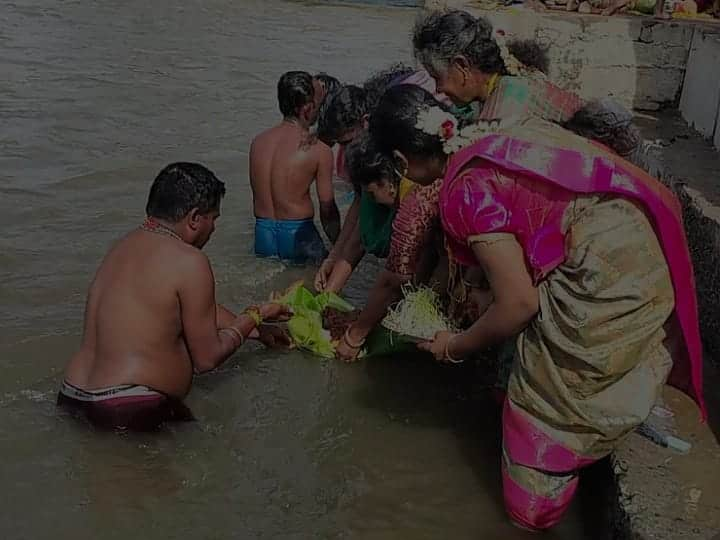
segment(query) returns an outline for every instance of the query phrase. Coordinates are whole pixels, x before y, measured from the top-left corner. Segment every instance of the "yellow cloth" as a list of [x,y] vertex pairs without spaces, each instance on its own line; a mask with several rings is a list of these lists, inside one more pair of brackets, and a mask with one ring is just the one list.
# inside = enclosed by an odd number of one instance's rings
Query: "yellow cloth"
[[399,184],[399,200],[402,201],[416,186],[416,184],[410,180],[404,177],[403,176]]
[[498,85],[500,79],[500,75],[496,73],[491,76],[488,80],[486,86],[486,96],[489,97],[494,92]]

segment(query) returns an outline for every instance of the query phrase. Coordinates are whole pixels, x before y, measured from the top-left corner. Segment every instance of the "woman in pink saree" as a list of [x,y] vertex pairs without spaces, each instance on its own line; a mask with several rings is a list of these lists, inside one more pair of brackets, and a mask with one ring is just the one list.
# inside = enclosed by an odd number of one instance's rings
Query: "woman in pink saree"
[[468,330],[456,334],[442,332],[423,347],[443,362],[455,363],[497,341],[519,335],[503,413],[503,485],[505,505],[513,522],[531,530],[548,529],[557,523],[569,505],[577,486],[579,469],[608,455],[623,438],[647,418],[666,380],[688,392],[700,406],[703,416],[701,350],[693,273],[678,202],[665,186],[606,148],[541,119],[530,118],[461,128],[427,92],[407,86],[388,90],[369,124],[379,147],[407,163],[407,177],[422,185],[444,176],[440,197],[440,213],[451,257],[462,264],[482,267],[492,290],[493,302]]

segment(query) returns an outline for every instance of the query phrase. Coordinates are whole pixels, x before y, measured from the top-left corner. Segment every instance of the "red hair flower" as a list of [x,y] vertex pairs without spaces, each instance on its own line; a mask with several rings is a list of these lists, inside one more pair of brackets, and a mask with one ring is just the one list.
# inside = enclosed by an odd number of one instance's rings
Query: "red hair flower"
[[447,141],[455,135],[455,126],[453,121],[448,119],[441,124],[440,131],[440,135],[442,139]]

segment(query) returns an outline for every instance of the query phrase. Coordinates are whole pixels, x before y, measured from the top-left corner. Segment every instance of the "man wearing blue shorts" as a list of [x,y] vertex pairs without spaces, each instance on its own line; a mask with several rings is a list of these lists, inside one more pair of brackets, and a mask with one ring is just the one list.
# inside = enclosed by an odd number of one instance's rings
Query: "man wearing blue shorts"
[[334,243],[340,232],[340,215],[335,201],[332,182],[333,158],[330,148],[310,135],[309,128],[315,122],[319,106],[324,97],[323,87],[309,73],[294,71],[283,74],[278,84],[278,100],[283,119],[281,123],[257,136],[253,141],[250,150],[250,178],[254,201],[255,227],[255,252],[258,256],[279,258],[292,263],[320,263],[327,255],[327,250],[314,222],[315,211],[310,194],[311,186],[315,182],[322,226],[328,238]]

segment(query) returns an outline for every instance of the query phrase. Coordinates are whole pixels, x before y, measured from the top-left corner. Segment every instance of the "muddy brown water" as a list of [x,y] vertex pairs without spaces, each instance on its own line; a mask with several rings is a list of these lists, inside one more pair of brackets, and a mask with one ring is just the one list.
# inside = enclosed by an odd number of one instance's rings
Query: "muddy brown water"
[[[415,15],[412,9],[274,1],[44,1],[20,0],[3,3],[0,31],[0,112],[0,359],[0,477],[2,481],[0,539],[134,539],[321,538],[396,539],[478,538],[511,540],[529,537],[508,524],[503,511],[499,474],[498,409],[474,388],[472,373],[441,368],[421,357],[379,359],[350,366],[293,353],[243,350],[217,372],[197,379],[188,401],[200,420],[152,435],[101,434],[55,410],[54,401],[63,366],[78,344],[85,290],[99,259],[113,240],[140,222],[149,183],[162,165],[174,159],[203,161],[228,183],[228,192],[218,230],[208,249],[217,276],[219,299],[234,309],[258,300],[307,272],[254,258],[247,169],[247,149],[251,136],[277,119],[274,90],[279,73],[291,69],[323,70],[354,82],[391,61],[409,59],[409,30]],[[601,504],[581,500],[548,539],[601,538]],[[370,262],[353,278],[348,297],[361,302],[378,264]]]

